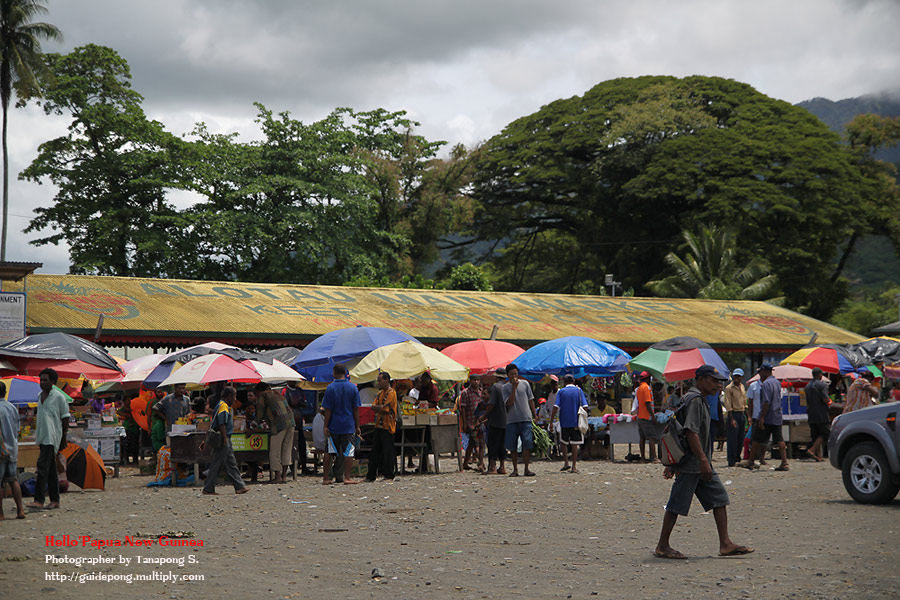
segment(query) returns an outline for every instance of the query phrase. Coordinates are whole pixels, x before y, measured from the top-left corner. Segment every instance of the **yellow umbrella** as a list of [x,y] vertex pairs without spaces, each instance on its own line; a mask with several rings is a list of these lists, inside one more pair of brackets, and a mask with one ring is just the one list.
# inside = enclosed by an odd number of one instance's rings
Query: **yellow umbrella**
[[395,379],[413,378],[428,370],[434,379],[440,380],[461,381],[468,379],[469,369],[435,349],[413,341],[406,341],[377,348],[364,357],[350,372],[351,380],[358,384],[375,380],[379,372],[386,371]]

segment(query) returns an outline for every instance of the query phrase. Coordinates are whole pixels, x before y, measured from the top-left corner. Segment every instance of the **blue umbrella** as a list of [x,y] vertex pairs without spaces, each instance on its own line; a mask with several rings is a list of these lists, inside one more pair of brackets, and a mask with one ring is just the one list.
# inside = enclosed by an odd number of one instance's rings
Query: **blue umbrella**
[[308,380],[316,382],[333,381],[331,370],[335,364],[345,364],[360,359],[376,348],[408,340],[420,343],[417,339],[401,331],[386,328],[357,326],[353,328],[340,329],[321,335],[310,343],[290,365]]
[[596,377],[610,376],[625,370],[627,364],[631,359],[630,355],[616,346],[595,339],[579,336],[569,336],[540,343],[527,350],[514,361],[519,370],[520,374],[529,379],[536,379],[543,375],[551,374],[559,376],[571,374],[577,378],[588,375]]

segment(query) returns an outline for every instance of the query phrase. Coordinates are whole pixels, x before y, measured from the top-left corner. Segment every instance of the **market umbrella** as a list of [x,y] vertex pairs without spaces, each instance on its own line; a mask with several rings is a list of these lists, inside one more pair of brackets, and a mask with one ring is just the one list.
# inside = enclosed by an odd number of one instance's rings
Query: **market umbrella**
[[[799,382],[812,380],[812,372],[811,368],[794,365],[778,365],[773,368],[773,376],[781,382]],[[745,382],[748,384],[758,380],[760,375],[756,374]]]
[[5,360],[0,359],[0,372],[3,372],[5,374],[13,374],[18,372],[18,369],[11,363]]
[[468,378],[469,369],[433,348],[412,340],[408,340],[399,343],[383,346],[375,349],[365,356],[350,372],[351,379],[358,384],[376,380],[379,371],[387,371],[394,380],[414,377],[428,371],[435,380],[463,381]]
[[[19,375],[0,379],[6,385],[7,391],[6,399],[15,406],[22,406],[37,402],[41,391],[38,377],[26,376]],[[63,394],[68,403],[72,403],[73,399],[61,389],[57,386],[53,386]]]
[[259,355],[280,361],[290,366],[298,357],[301,353],[301,349],[291,346],[271,349],[259,352]]
[[271,365],[254,359],[249,359],[242,362],[257,372],[260,381],[270,383],[274,382],[299,381],[303,379],[299,373],[282,362],[278,360],[273,360]]
[[196,358],[213,353],[220,353],[227,350],[240,352],[239,348],[216,342],[207,342],[165,355],[141,382],[148,389],[154,389],[160,386],[161,382],[186,363]]
[[93,447],[89,446],[83,448],[71,442],[60,452],[66,459],[66,476],[67,480],[83,489],[93,489],[104,490],[106,474],[102,459]]
[[415,342],[419,342],[414,337],[402,331],[386,328],[358,326],[351,328],[340,329],[322,335],[311,342],[290,365],[309,381],[316,382],[329,382],[333,380],[332,369],[335,364],[343,364],[349,368],[351,361],[357,361],[377,348],[409,340]]
[[705,364],[713,365],[721,374],[727,374],[730,370],[715,350],[707,344],[696,338],[685,336],[678,336],[655,343],[646,350],[630,361],[632,371],[647,371],[659,379],[671,382],[693,379],[695,370]]
[[624,371],[631,356],[616,346],[591,338],[579,336],[568,336],[540,343],[528,349],[514,361],[521,375],[530,379],[550,374],[560,376],[570,373],[577,378],[588,375],[597,377],[608,376]]
[[247,382],[259,382],[261,378],[260,374],[247,362],[238,361],[224,354],[208,354],[189,361],[159,384],[162,387],[179,384],[187,384],[206,385],[216,382],[226,381]]
[[493,371],[500,367],[504,367],[523,353],[524,349],[514,344],[502,341],[477,339],[447,346],[440,352],[469,368],[472,374],[485,374]]
[[895,363],[900,361],[900,339],[886,336],[872,337],[849,347],[858,350],[864,354],[871,363],[878,362]]
[[828,344],[808,346],[798,350],[781,361],[781,365],[797,365],[812,368],[819,368],[828,373],[848,373],[854,371],[866,359],[862,359],[860,353],[853,353],[843,346]]
[[60,378],[77,379],[81,377],[100,380],[111,379],[123,373],[116,361],[103,347],[79,337],[63,333],[50,333],[30,335],[0,346],[0,354],[22,374],[29,375],[37,375],[45,368],[50,367],[57,371]]

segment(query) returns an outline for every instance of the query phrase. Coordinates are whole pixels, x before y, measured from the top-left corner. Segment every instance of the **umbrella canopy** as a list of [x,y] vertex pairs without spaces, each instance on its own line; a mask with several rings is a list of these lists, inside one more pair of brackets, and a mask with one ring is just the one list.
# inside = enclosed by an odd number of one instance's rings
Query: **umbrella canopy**
[[42,369],[49,367],[57,371],[61,378],[77,379],[83,376],[89,379],[106,379],[113,378],[121,374],[117,361],[100,346],[90,341],[64,333],[52,333],[31,335],[0,346],[0,354],[22,374],[37,376]]
[[470,373],[479,375],[494,371],[500,367],[504,367],[523,353],[524,349],[514,344],[502,341],[477,339],[451,345],[443,349],[442,353],[470,369]]
[[295,381],[301,381],[303,378],[299,373],[282,362],[278,360],[273,360],[271,365],[257,360],[251,359],[242,362],[256,371],[259,376],[260,381],[270,383],[274,382]]
[[[807,367],[792,365],[778,365],[773,368],[773,376],[781,382],[803,382],[812,380],[812,370]],[[747,381],[748,384],[758,380],[760,375],[756,374]]]
[[695,370],[705,364],[713,365],[721,374],[727,374],[730,370],[715,350],[707,344],[696,338],[685,336],[679,336],[655,343],[646,350],[630,361],[632,371],[647,371],[657,378],[667,381],[679,381],[694,378]]
[[83,489],[93,489],[104,490],[106,474],[102,459],[93,447],[89,446],[83,448],[71,442],[60,452],[66,459],[66,476],[67,480]]
[[[142,381],[143,386],[149,389],[154,389],[160,386],[163,381],[184,364],[196,358],[213,353],[220,353],[228,351],[244,352],[237,348],[216,342],[208,342],[165,355]],[[237,359],[236,355],[231,357]]]
[[784,365],[795,365],[807,367],[811,369],[817,367],[828,373],[842,374],[852,372],[858,367],[864,365],[855,363],[865,361],[860,359],[860,353],[848,352],[846,348],[836,345],[827,344],[816,346],[808,346],[796,351],[780,362]]
[[871,363],[880,362],[893,363],[900,362],[900,339],[892,337],[881,336],[871,338],[850,346],[852,348],[858,350],[866,356]]
[[18,369],[11,363],[5,360],[0,359],[0,372],[3,372],[5,374],[13,374],[18,372]]
[[[6,385],[7,391],[6,399],[14,405],[21,406],[37,402],[41,391],[38,377],[28,376],[13,376],[0,379]],[[74,399],[57,386],[53,386],[61,392],[69,404]]]
[[286,346],[288,347],[276,348],[260,352],[259,355],[280,361],[290,366],[294,361],[296,361],[301,352],[301,349],[291,346]]
[[248,362],[241,362],[223,354],[208,354],[189,361],[159,384],[162,387],[179,384],[189,384],[206,385],[216,382],[225,381],[248,382],[259,382],[261,377]]
[[414,340],[408,340],[399,343],[383,346],[375,349],[365,356],[350,372],[351,379],[358,384],[375,380],[379,372],[386,371],[395,379],[411,378],[428,371],[435,380],[462,381],[468,379],[469,369],[433,348],[424,345]]
[[551,374],[559,376],[570,374],[577,377],[588,375],[597,377],[608,376],[624,371],[631,356],[616,346],[591,338],[579,336],[568,336],[540,343],[532,347],[516,358],[515,362],[521,375],[528,378],[533,378]]
[[365,356],[375,349],[384,346],[408,340],[419,342],[410,335],[398,330],[384,328],[359,326],[352,328],[340,329],[322,335],[311,342],[300,354],[291,366],[295,368],[305,368],[329,363],[339,364],[349,359]]

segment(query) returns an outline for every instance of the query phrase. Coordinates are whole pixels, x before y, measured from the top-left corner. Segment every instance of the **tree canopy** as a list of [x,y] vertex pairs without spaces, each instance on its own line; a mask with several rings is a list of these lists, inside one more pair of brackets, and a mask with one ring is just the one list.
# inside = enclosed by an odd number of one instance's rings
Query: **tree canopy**
[[748,85],[719,77],[629,77],[603,82],[582,95],[554,102],[510,124],[481,148],[475,168],[473,194],[482,211],[471,239],[491,242],[499,287],[535,291],[574,291],[580,281],[587,292],[598,293],[605,273],[613,273],[640,295],[648,292],[644,284],[665,271],[665,255],[677,246],[680,232],[711,222],[736,229],[736,260],[766,259],[783,287],[787,305],[826,318],[844,296],[834,263],[836,247],[853,233],[858,216],[875,200],[864,193],[869,179],[839,137],[805,110],[761,94]]

